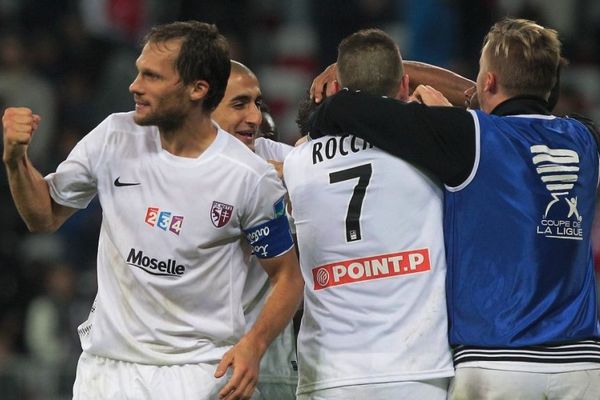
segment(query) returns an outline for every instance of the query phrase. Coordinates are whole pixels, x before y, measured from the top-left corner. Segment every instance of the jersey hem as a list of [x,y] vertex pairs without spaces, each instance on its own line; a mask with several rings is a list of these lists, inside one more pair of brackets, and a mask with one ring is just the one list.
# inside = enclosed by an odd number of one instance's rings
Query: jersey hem
[[83,209],[87,208],[87,207],[91,201],[91,200],[86,203],[88,204],[83,205],[79,204],[66,200],[62,198],[58,195],[56,190],[51,182],[47,180],[47,185],[48,183],[50,197],[51,197],[53,201],[62,206],[79,209]]
[[593,370],[600,369],[600,363],[572,363],[574,364],[565,363],[547,364],[532,362],[499,362],[471,361],[469,362],[464,362],[456,366],[456,369],[469,368],[477,368],[493,370],[539,373],[560,373],[587,370]]
[[400,375],[386,375],[375,377],[371,376],[367,377],[360,377],[328,380],[306,384],[298,385],[297,394],[299,395],[313,392],[317,390],[329,389],[338,387],[355,385],[389,383],[406,381],[425,380],[450,377],[454,376],[454,369],[444,369],[446,370],[427,372],[421,372],[410,374],[404,373]]

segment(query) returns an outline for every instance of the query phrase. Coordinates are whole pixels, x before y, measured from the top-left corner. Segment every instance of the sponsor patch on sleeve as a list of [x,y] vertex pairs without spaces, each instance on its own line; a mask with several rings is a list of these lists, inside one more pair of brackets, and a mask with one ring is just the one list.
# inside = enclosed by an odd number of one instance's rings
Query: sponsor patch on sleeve
[[288,220],[285,214],[264,223],[243,231],[252,249],[253,254],[260,258],[271,258],[283,254],[293,246],[293,240],[291,234]]
[[276,218],[285,215],[286,209],[286,207],[285,196],[283,196],[275,202],[273,207],[274,209],[274,217]]

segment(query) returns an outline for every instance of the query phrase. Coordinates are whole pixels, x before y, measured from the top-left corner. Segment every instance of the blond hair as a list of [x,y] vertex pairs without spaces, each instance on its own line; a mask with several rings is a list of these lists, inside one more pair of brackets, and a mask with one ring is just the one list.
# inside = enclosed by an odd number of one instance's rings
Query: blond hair
[[547,99],[556,81],[557,71],[561,61],[561,44],[556,30],[546,28],[532,21],[524,19],[506,19],[495,24],[485,37],[482,57],[487,57],[489,70],[495,72],[498,78],[498,82],[509,96],[526,95],[532,95]]

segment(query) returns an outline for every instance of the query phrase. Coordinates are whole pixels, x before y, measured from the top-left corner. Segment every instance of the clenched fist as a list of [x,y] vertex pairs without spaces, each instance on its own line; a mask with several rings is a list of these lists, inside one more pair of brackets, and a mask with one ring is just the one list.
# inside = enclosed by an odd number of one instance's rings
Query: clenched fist
[[33,134],[40,122],[40,116],[33,113],[31,109],[22,107],[20,108],[12,107],[6,109],[2,117],[3,129],[3,138],[4,146],[3,161],[9,166],[13,166],[23,159],[25,155]]

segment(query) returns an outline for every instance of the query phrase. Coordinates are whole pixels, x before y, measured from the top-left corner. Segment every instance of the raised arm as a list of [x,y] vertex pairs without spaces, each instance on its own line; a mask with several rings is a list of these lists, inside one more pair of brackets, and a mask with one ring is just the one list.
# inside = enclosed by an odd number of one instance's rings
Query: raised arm
[[[310,118],[310,136],[315,138],[324,135],[352,134],[362,138],[381,149],[430,171],[443,182],[452,186],[460,184],[468,177],[475,159],[475,129],[472,116],[468,111],[457,107],[430,107],[416,102],[404,103],[394,99],[381,97],[345,90],[341,91],[325,100]],[[433,94],[420,93],[422,100],[429,99]]]
[[3,125],[3,142],[4,146],[3,159],[6,168],[9,185],[14,202],[19,213],[30,231],[39,232],[49,232],[57,230],[67,218],[74,213],[76,209],[62,206],[54,202],[50,196],[48,186],[40,173],[32,164],[27,155],[27,150],[33,134],[40,121],[40,117],[27,108],[6,108],[2,119]]
[[[475,82],[449,70],[429,64],[415,61],[403,60],[404,73],[408,74],[409,78],[411,93],[418,85],[428,85],[433,87],[439,91],[455,106],[465,107],[465,102],[469,100],[470,94],[466,94],[465,92],[475,87]],[[310,90],[310,96],[317,103],[321,102],[323,98],[333,95],[338,89],[336,78],[336,63],[329,66],[313,80]]]
[[472,89],[477,83],[451,71],[446,69],[422,62],[403,60],[404,72],[410,76],[410,92],[416,89],[420,85],[427,85],[433,87],[444,95],[453,105],[464,107],[467,99],[465,93],[468,89]]

